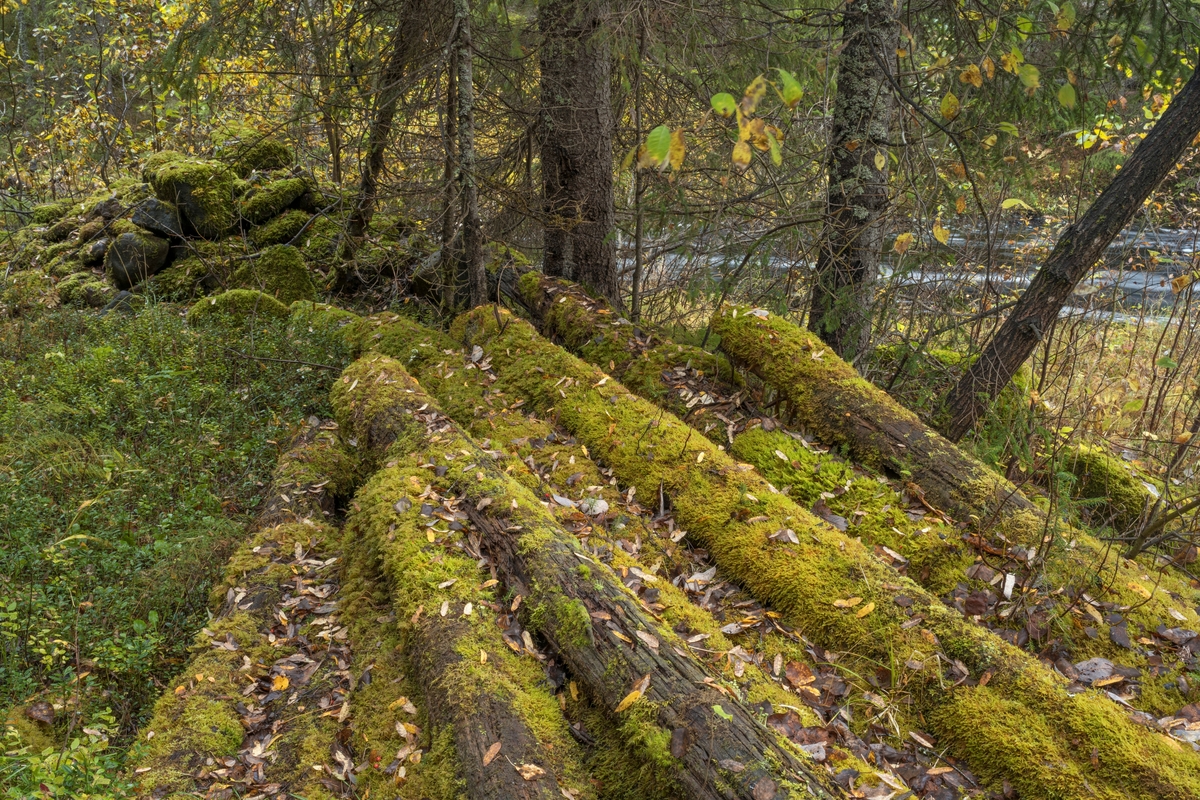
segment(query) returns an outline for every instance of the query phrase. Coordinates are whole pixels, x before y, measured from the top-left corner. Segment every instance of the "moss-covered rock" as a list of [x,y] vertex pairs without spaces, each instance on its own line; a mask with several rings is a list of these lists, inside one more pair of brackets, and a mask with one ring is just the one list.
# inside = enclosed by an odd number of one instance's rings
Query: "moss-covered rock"
[[233,183],[235,179],[233,172],[219,162],[159,153],[147,160],[144,173],[159,200],[170,202],[178,207],[187,226],[202,238],[216,239],[229,230],[234,221]]
[[258,247],[265,247],[275,244],[288,244],[303,231],[311,216],[308,212],[297,209],[293,209],[252,229],[247,237],[251,243]]
[[133,223],[150,231],[166,237],[183,237],[183,231],[178,208],[172,203],[155,198],[148,198],[135,206],[131,219]]
[[215,158],[229,165],[242,178],[254,171],[282,169],[292,162],[292,150],[276,136],[245,123],[234,122],[220,126],[211,135]]
[[32,210],[30,218],[34,225],[49,225],[60,219],[72,210],[74,204],[69,200],[60,200],[35,206]]
[[51,276],[42,270],[33,269],[11,274],[6,283],[0,283],[0,316],[22,316],[40,307],[53,308],[60,303]]
[[43,236],[48,242],[55,243],[61,243],[68,239],[82,224],[82,218],[75,215],[66,215],[52,225],[44,232]]
[[109,284],[91,272],[79,272],[70,275],[59,282],[57,288],[62,305],[80,308],[100,308],[107,304],[112,298],[116,290]]
[[256,318],[284,319],[290,314],[287,307],[273,297],[252,289],[233,289],[217,295],[202,299],[192,306],[187,315],[188,323],[194,325],[202,324],[210,320],[223,318],[250,322]]
[[107,249],[104,261],[105,270],[111,282],[120,290],[127,290],[139,284],[162,269],[165,265],[169,254],[169,243],[165,240],[143,231],[131,231],[118,235]]
[[191,299],[202,293],[211,271],[202,260],[195,256],[188,256],[177,261],[170,266],[150,278],[146,285],[146,290],[149,295],[163,300],[176,301]]
[[311,189],[311,183],[304,178],[289,178],[272,182],[249,193],[242,200],[239,207],[242,218],[254,226],[268,221],[304,197]]
[[1153,503],[1153,496],[1142,481],[1134,475],[1130,466],[1113,456],[1103,446],[1082,444],[1068,449],[1063,458],[1063,466],[1076,478],[1071,490],[1071,496],[1086,503],[1089,521],[1098,526],[1110,526],[1124,532],[1136,524]]
[[274,245],[265,249],[255,258],[248,261],[234,272],[232,281],[235,286],[258,289],[276,298],[283,304],[290,304],[298,300],[315,300],[316,290],[299,250],[286,245]]

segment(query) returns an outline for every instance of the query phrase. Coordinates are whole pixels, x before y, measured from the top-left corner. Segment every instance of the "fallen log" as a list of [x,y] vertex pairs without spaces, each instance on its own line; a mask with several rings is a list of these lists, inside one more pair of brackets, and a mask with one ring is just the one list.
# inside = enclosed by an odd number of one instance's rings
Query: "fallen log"
[[[818,716],[806,703],[815,705],[821,694],[813,685],[820,670],[811,665],[802,641],[738,592],[727,599],[722,610],[726,618],[746,621],[745,625],[719,621],[663,576],[704,573],[704,567],[693,567],[680,543],[687,533],[671,526],[658,533],[644,523],[645,509],[590,457],[585,445],[559,428],[525,413],[523,401],[489,390],[496,380],[489,361],[476,353],[465,353],[451,337],[402,316],[383,312],[361,320],[351,339],[360,350],[372,349],[397,359],[463,428],[484,446],[503,449],[529,469],[506,468],[513,478],[540,497],[563,527],[576,535],[590,557],[601,560],[623,575],[647,608],[668,627],[705,646],[707,667],[717,677],[745,687],[742,695],[752,702],[783,710],[767,720],[781,726],[788,721],[792,737],[805,744],[821,730],[848,748],[828,755],[827,769],[857,771],[861,787],[877,783],[866,746],[856,737],[844,735],[831,718]],[[589,764],[620,774],[607,782],[634,784],[654,779],[649,769],[635,776],[617,766],[637,762],[637,753],[610,752],[629,750],[617,727],[581,695],[582,700],[567,705],[569,718],[586,726],[604,744],[593,749]],[[718,586],[723,577],[718,573],[695,579],[692,587]],[[661,498],[652,496],[645,501],[662,515]],[[783,672],[785,664],[795,680],[792,684]],[[727,635],[722,629],[742,631]]]
[[245,793],[295,791],[316,784],[341,793],[353,780],[337,759],[339,718],[314,714],[296,715],[294,709],[342,702],[350,690],[342,671],[351,659],[349,643],[321,633],[338,629],[336,560],[339,530],[321,521],[330,507],[330,498],[353,487],[355,465],[352,457],[335,452],[340,446],[329,424],[314,419],[280,458],[259,530],[231,558],[222,583],[213,591],[217,615],[197,637],[193,655],[182,672],[156,704],[151,721],[138,733],[146,748],[130,768],[141,796],[160,798],[166,794],[218,792],[234,787]]
[[[753,404],[754,392],[690,368],[704,358],[692,349],[608,314],[606,306],[569,282],[528,272],[512,283],[509,296],[523,307],[553,341],[571,345],[587,361],[615,375],[633,375],[632,391],[675,413],[718,444],[728,444],[731,454],[755,466],[774,486],[793,491],[794,499],[874,546],[876,554],[902,568],[922,586],[950,600],[965,613],[967,591],[986,599],[1011,574],[1017,596],[1047,585],[1066,591],[1061,607],[1030,612],[1056,618],[1070,614],[1071,625],[1029,627],[1014,614],[1006,622],[995,614],[990,619],[1016,644],[1064,645],[1076,658],[1104,657],[1151,672],[1169,688],[1124,698],[1157,717],[1170,716],[1191,699],[1177,679],[1190,669],[1187,657],[1162,666],[1131,650],[1133,640],[1150,640],[1179,623],[1194,630],[1200,622],[1195,609],[1200,593],[1172,570],[1151,576],[1157,565],[1124,560],[1106,544],[1085,531],[1052,522],[1041,508],[1020,497],[1024,507],[1020,514],[996,513],[981,508],[965,517],[953,514],[908,473],[894,482],[895,490],[878,484],[822,449],[855,454],[843,439],[799,441]],[[831,352],[816,349],[799,366],[820,375],[820,362],[841,363]],[[811,418],[801,415],[794,420],[812,436]],[[662,369],[634,371],[630,364],[654,363]],[[872,386],[875,395],[904,414],[908,413]],[[999,477],[976,462],[988,479]],[[914,509],[920,520],[911,520],[905,509]],[[834,391],[818,382],[817,393]],[[1143,507],[1135,492],[1133,506]],[[1093,574],[1080,574],[1081,564]],[[783,357],[794,362],[795,352]]]
[[[754,470],[738,463],[674,417],[637,398],[606,375],[540,338],[530,325],[491,308],[479,308],[457,320],[452,333],[468,347],[479,346],[500,378],[495,388],[524,397],[539,414],[551,412],[623,480],[648,494],[663,489],[672,500],[676,518],[711,551],[721,569],[823,647],[844,651],[867,664],[896,664],[890,679],[911,690],[914,707],[976,772],[997,783],[1006,779],[1025,797],[1042,798],[1086,796],[1139,797],[1147,793],[1181,799],[1200,791],[1200,759],[1163,736],[1135,726],[1115,704],[1093,692],[1068,697],[1063,680],[1032,657],[946,608],[941,602],[879,562],[860,543],[837,532],[771,488]],[[997,699],[1008,715],[1025,719],[1047,757],[1036,761],[997,728],[965,724],[975,715],[998,707]],[[795,541],[777,534],[792,530]]]
[[[356,438],[370,464],[389,454],[387,463],[360,488],[346,524],[346,550],[357,551],[357,559],[376,562],[386,579],[391,605],[401,624],[404,651],[421,687],[434,736],[443,729],[451,731],[460,777],[470,798],[562,798],[562,790],[587,796],[586,776],[554,697],[544,688],[545,677],[535,660],[512,653],[505,643],[492,611],[502,599],[496,595],[495,583],[480,576],[477,544],[469,539],[458,517],[463,515],[434,490],[424,461],[415,449],[436,431],[429,431],[429,413],[415,411],[422,404],[410,405],[409,399],[428,397],[404,374],[396,362],[377,363],[377,355],[358,360],[346,369],[331,391],[335,413],[349,435]],[[396,363],[391,375],[384,367]]]
[[[466,513],[512,593],[522,598],[523,617],[532,630],[547,640],[590,695],[622,720],[622,728],[650,761],[673,778],[689,797],[764,800],[799,790],[818,797],[831,797],[836,791],[773,731],[764,725],[740,702],[721,693],[675,633],[662,629],[605,565],[585,555],[539,503],[437,409],[435,401],[418,386],[395,359],[369,355],[352,365],[334,391],[334,405],[342,424],[373,448],[388,447],[386,458],[432,469],[431,486],[439,480],[461,491]],[[392,433],[385,435],[377,417],[391,419]],[[393,485],[390,497],[404,488]],[[361,386],[357,394],[347,386]]]

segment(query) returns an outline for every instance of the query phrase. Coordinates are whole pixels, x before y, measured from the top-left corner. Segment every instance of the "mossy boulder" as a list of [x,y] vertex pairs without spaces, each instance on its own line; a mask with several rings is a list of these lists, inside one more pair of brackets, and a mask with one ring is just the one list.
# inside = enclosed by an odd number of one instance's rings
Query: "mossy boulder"
[[244,123],[229,123],[216,129],[211,136],[214,147],[214,156],[228,165],[242,178],[253,172],[286,168],[292,161],[292,150],[277,137]]
[[102,308],[112,299],[115,292],[114,288],[106,282],[91,272],[79,272],[68,276],[59,282],[57,287],[60,300],[63,305],[79,308]]
[[158,272],[165,266],[170,249],[168,241],[139,230],[122,233],[115,238],[106,251],[104,262],[105,270],[113,284],[120,290],[127,290],[140,283]]
[[1133,474],[1132,468],[1112,455],[1102,446],[1083,444],[1068,449],[1063,455],[1063,467],[1075,477],[1070,496],[1083,501],[1092,501],[1089,516],[1092,524],[1112,526],[1122,532],[1137,524],[1153,502],[1153,496],[1144,483]]
[[31,222],[36,225],[49,225],[60,219],[72,210],[74,204],[68,200],[62,200],[35,206],[31,211]]
[[11,274],[6,283],[0,283],[0,316],[21,316],[39,307],[54,307],[58,305],[58,297],[51,276],[42,270],[33,269]]
[[80,262],[86,267],[94,267],[102,264],[111,241],[109,238],[101,238],[87,243],[80,249],[79,254]]
[[305,211],[294,209],[286,212],[276,218],[256,227],[250,231],[248,237],[251,243],[259,247],[266,247],[273,244],[284,244],[289,243],[300,233],[311,218],[311,214]]
[[82,271],[85,267],[78,251],[73,250],[59,255],[47,263],[46,270],[52,277],[63,278],[72,274]]
[[234,221],[233,185],[236,175],[220,162],[184,157],[177,154],[159,153],[147,160],[144,172],[158,199],[175,204],[179,208],[186,229],[205,239],[217,239],[230,229]]
[[210,268],[198,256],[189,256],[179,260],[150,278],[146,285],[147,293],[162,300],[179,301],[191,299],[202,293],[211,277]]
[[217,295],[202,299],[192,306],[187,315],[188,324],[196,325],[220,318],[251,321],[256,318],[285,319],[290,313],[288,307],[274,298],[259,291],[248,289],[232,289]]
[[272,245],[235,271],[232,280],[235,285],[260,290],[276,298],[285,305],[299,300],[313,300],[316,295],[316,290],[299,250],[286,245]]
[[303,178],[289,178],[272,182],[260,188],[251,191],[240,203],[240,213],[243,219],[254,225],[262,224],[304,198],[311,190],[311,183]]
[[156,234],[167,237],[182,237],[184,234],[178,208],[174,203],[164,201],[156,197],[152,197],[144,200],[135,207],[131,219],[133,223]]
[[81,226],[83,222],[80,217],[73,215],[68,215],[61,218],[47,229],[43,235],[46,241],[53,243],[61,243],[68,239]]

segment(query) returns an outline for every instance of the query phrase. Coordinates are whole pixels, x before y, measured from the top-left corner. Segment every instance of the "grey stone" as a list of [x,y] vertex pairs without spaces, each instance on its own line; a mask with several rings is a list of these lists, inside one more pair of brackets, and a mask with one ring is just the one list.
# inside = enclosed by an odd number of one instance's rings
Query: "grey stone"
[[107,249],[110,243],[110,239],[106,238],[102,238],[91,242],[82,247],[80,251],[80,259],[82,264],[89,267],[99,265],[103,263]]
[[134,210],[132,217],[132,223],[158,234],[169,237],[180,237],[184,235],[180,219],[178,208],[172,203],[155,198],[148,198],[140,203]]
[[169,250],[169,241],[149,234],[133,233],[126,233],[117,237],[109,247],[105,256],[105,268],[113,284],[120,290],[130,289],[161,270],[165,266]]

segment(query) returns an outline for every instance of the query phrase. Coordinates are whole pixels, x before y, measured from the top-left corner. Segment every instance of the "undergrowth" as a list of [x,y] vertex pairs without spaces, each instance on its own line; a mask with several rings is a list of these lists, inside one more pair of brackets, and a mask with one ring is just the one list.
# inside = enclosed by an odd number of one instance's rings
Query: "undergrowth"
[[[21,704],[37,697],[54,709],[53,740],[66,743],[55,751],[6,739],[0,759],[0,787],[18,797],[47,785],[53,796],[83,796],[110,791],[94,778],[115,777],[124,747],[164,686],[159,681],[180,669],[195,633],[208,619],[207,597],[212,582],[255,509],[278,457],[298,423],[311,414],[328,416],[329,384],[348,360],[340,337],[279,320],[188,327],[177,306],[159,304],[131,317],[60,310],[0,324],[0,717],[22,717]],[[108,735],[118,745],[106,754]]]

